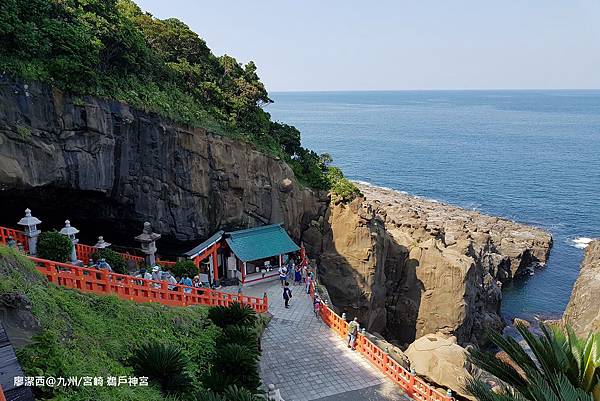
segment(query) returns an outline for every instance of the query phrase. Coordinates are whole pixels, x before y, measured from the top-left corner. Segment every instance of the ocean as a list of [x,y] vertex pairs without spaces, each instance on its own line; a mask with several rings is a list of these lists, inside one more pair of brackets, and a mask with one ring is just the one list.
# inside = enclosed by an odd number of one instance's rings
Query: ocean
[[554,236],[554,245],[547,265],[532,276],[516,281],[504,288],[503,313],[508,319],[517,316],[531,320],[535,317],[554,318],[562,315],[577,276],[585,245],[593,238],[600,237],[600,91],[389,91],[367,92],[299,92],[271,93],[274,103],[265,108],[276,120],[294,125],[302,131],[302,144],[320,153],[330,153],[349,179],[358,180],[533,225],[549,231]]

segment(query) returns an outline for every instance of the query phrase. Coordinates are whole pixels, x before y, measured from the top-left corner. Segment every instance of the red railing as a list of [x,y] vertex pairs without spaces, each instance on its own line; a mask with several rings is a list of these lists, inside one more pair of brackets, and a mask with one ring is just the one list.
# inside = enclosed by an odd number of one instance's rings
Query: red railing
[[6,400],[1,384],[0,387],[0,401],[6,401]]
[[89,268],[81,267],[65,263],[61,263],[38,258],[30,257],[40,272],[51,282],[61,286],[98,294],[114,294],[121,298],[138,302],[155,302],[170,306],[206,305],[211,306],[227,306],[235,302],[251,306],[256,312],[266,312],[268,308],[268,300],[266,296],[262,298],[226,293],[209,289],[188,287],[183,285],[151,280]]
[[13,239],[17,242],[22,244],[26,252],[29,252],[28,245],[29,245],[28,240],[24,232],[14,229],[4,227],[0,226],[0,243],[6,244],[10,235]]
[[[359,333],[356,340],[356,350],[367,358],[370,362],[402,388],[408,396],[416,400],[423,401],[452,401],[453,397],[432,387],[422,379],[417,376],[412,374],[391,357],[383,350],[370,341],[367,337]],[[348,335],[348,323],[326,305],[321,305],[320,311],[323,322],[341,337],[346,339]],[[311,283],[310,291],[311,297],[314,297],[314,284]]]

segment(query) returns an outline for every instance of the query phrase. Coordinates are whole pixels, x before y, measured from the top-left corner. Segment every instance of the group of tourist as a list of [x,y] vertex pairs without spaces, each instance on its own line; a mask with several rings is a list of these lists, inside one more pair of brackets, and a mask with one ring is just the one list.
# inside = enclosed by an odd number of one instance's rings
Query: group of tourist
[[185,272],[181,277],[175,277],[169,270],[162,270],[161,266],[156,265],[151,270],[151,272],[148,272],[145,267],[141,267],[135,277],[155,281],[158,283],[154,283],[155,288],[160,288],[160,281],[168,282],[168,289],[173,291],[177,290],[176,283],[191,288],[184,288],[184,293],[191,293],[193,288],[201,288],[205,286],[197,275],[192,278]]
[[293,279],[294,286],[304,285],[306,293],[309,293],[310,289],[310,285],[314,282],[314,269],[308,264],[304,263],[296,264],[294,258],[290,258],[287,265],[280,266],[279,271],[279,277],[282,288]]

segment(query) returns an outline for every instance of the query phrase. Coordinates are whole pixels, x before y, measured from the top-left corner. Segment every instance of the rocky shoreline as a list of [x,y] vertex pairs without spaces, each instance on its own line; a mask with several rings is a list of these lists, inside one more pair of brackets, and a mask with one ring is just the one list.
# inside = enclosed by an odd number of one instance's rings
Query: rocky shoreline
[[505,325],[500,313],[502,284],[517,276],[528,273],[533,267],[546,264],[553,237],[545,231],[518,223],[445,204],[407,195],[388,189],[359,184],[364,196],[347,205],[339,204],[330,206],[326,213],[319,273],[331,296],[334,305],[351,316],[355,315],[365,322],[368,330],[380,333],[398,345],[405,345],[424,335],[437,332],[455,336],[460,344],[486,344],[484,333],[487,328],[499,330]]
[[599,303],[600,291],[600,240],[592,240],[585,249],[585,255],[581,265],[580,273],[574,287],[568,304],[563,316],[563,322],[571,325],[577,335],[584,338],[590,333],[600,331],[600,307]]

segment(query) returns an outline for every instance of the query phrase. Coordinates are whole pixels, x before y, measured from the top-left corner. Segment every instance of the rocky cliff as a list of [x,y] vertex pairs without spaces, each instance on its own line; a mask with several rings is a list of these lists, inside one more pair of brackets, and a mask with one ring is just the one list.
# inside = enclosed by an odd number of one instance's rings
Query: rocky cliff
[[563,320],[571,324],[576,332],[579,336],[586,337],[589,333],[600,331],[600,240],[594,240],[586,248],[584,258],[581,265],[580,272],[575,284],[568,304],[563,316]]
[[398,193],[394,191],[362,185],[361,189],[365,196],[347,205],[333,205],[328,209],[324,221],[321,262],[319,269],[320,277],[327,287],[334,305],[351,315],[358,315],[370,331],[380,332],[402,344],[427,334],[438,332],[455,335],[460,343],[483,343],[484,328],[501,328],[503,324],[500,314],[501,285],[516,275],[522,274],[536,264],[543,265],[546,261],[552,242],[551,236],[546,232],[507,220],[483,215],[479,213]]
[[11,214],[9,223],[22,213],[26,204],[39,213],[55,211],[73,219],[73,215],[112,222],[120,228],[134,226],[137,231],[142,221],[150,221],[157,231],[180,240],[188,240],[206,237],[219,228],[247,227],[269,223],[283,222],[291,234],[298,239],[310,222],[324,213],[327,199],[299,186],[290,168],[282,161],[255,150],[252,145],[211,134],[205,130],[179,126],[155,115],[134,109],[122,103],[89,97],[74,97],[37,84],[28,85],[3,77],[0,81],[0,201],[17,209],[18,215]]

